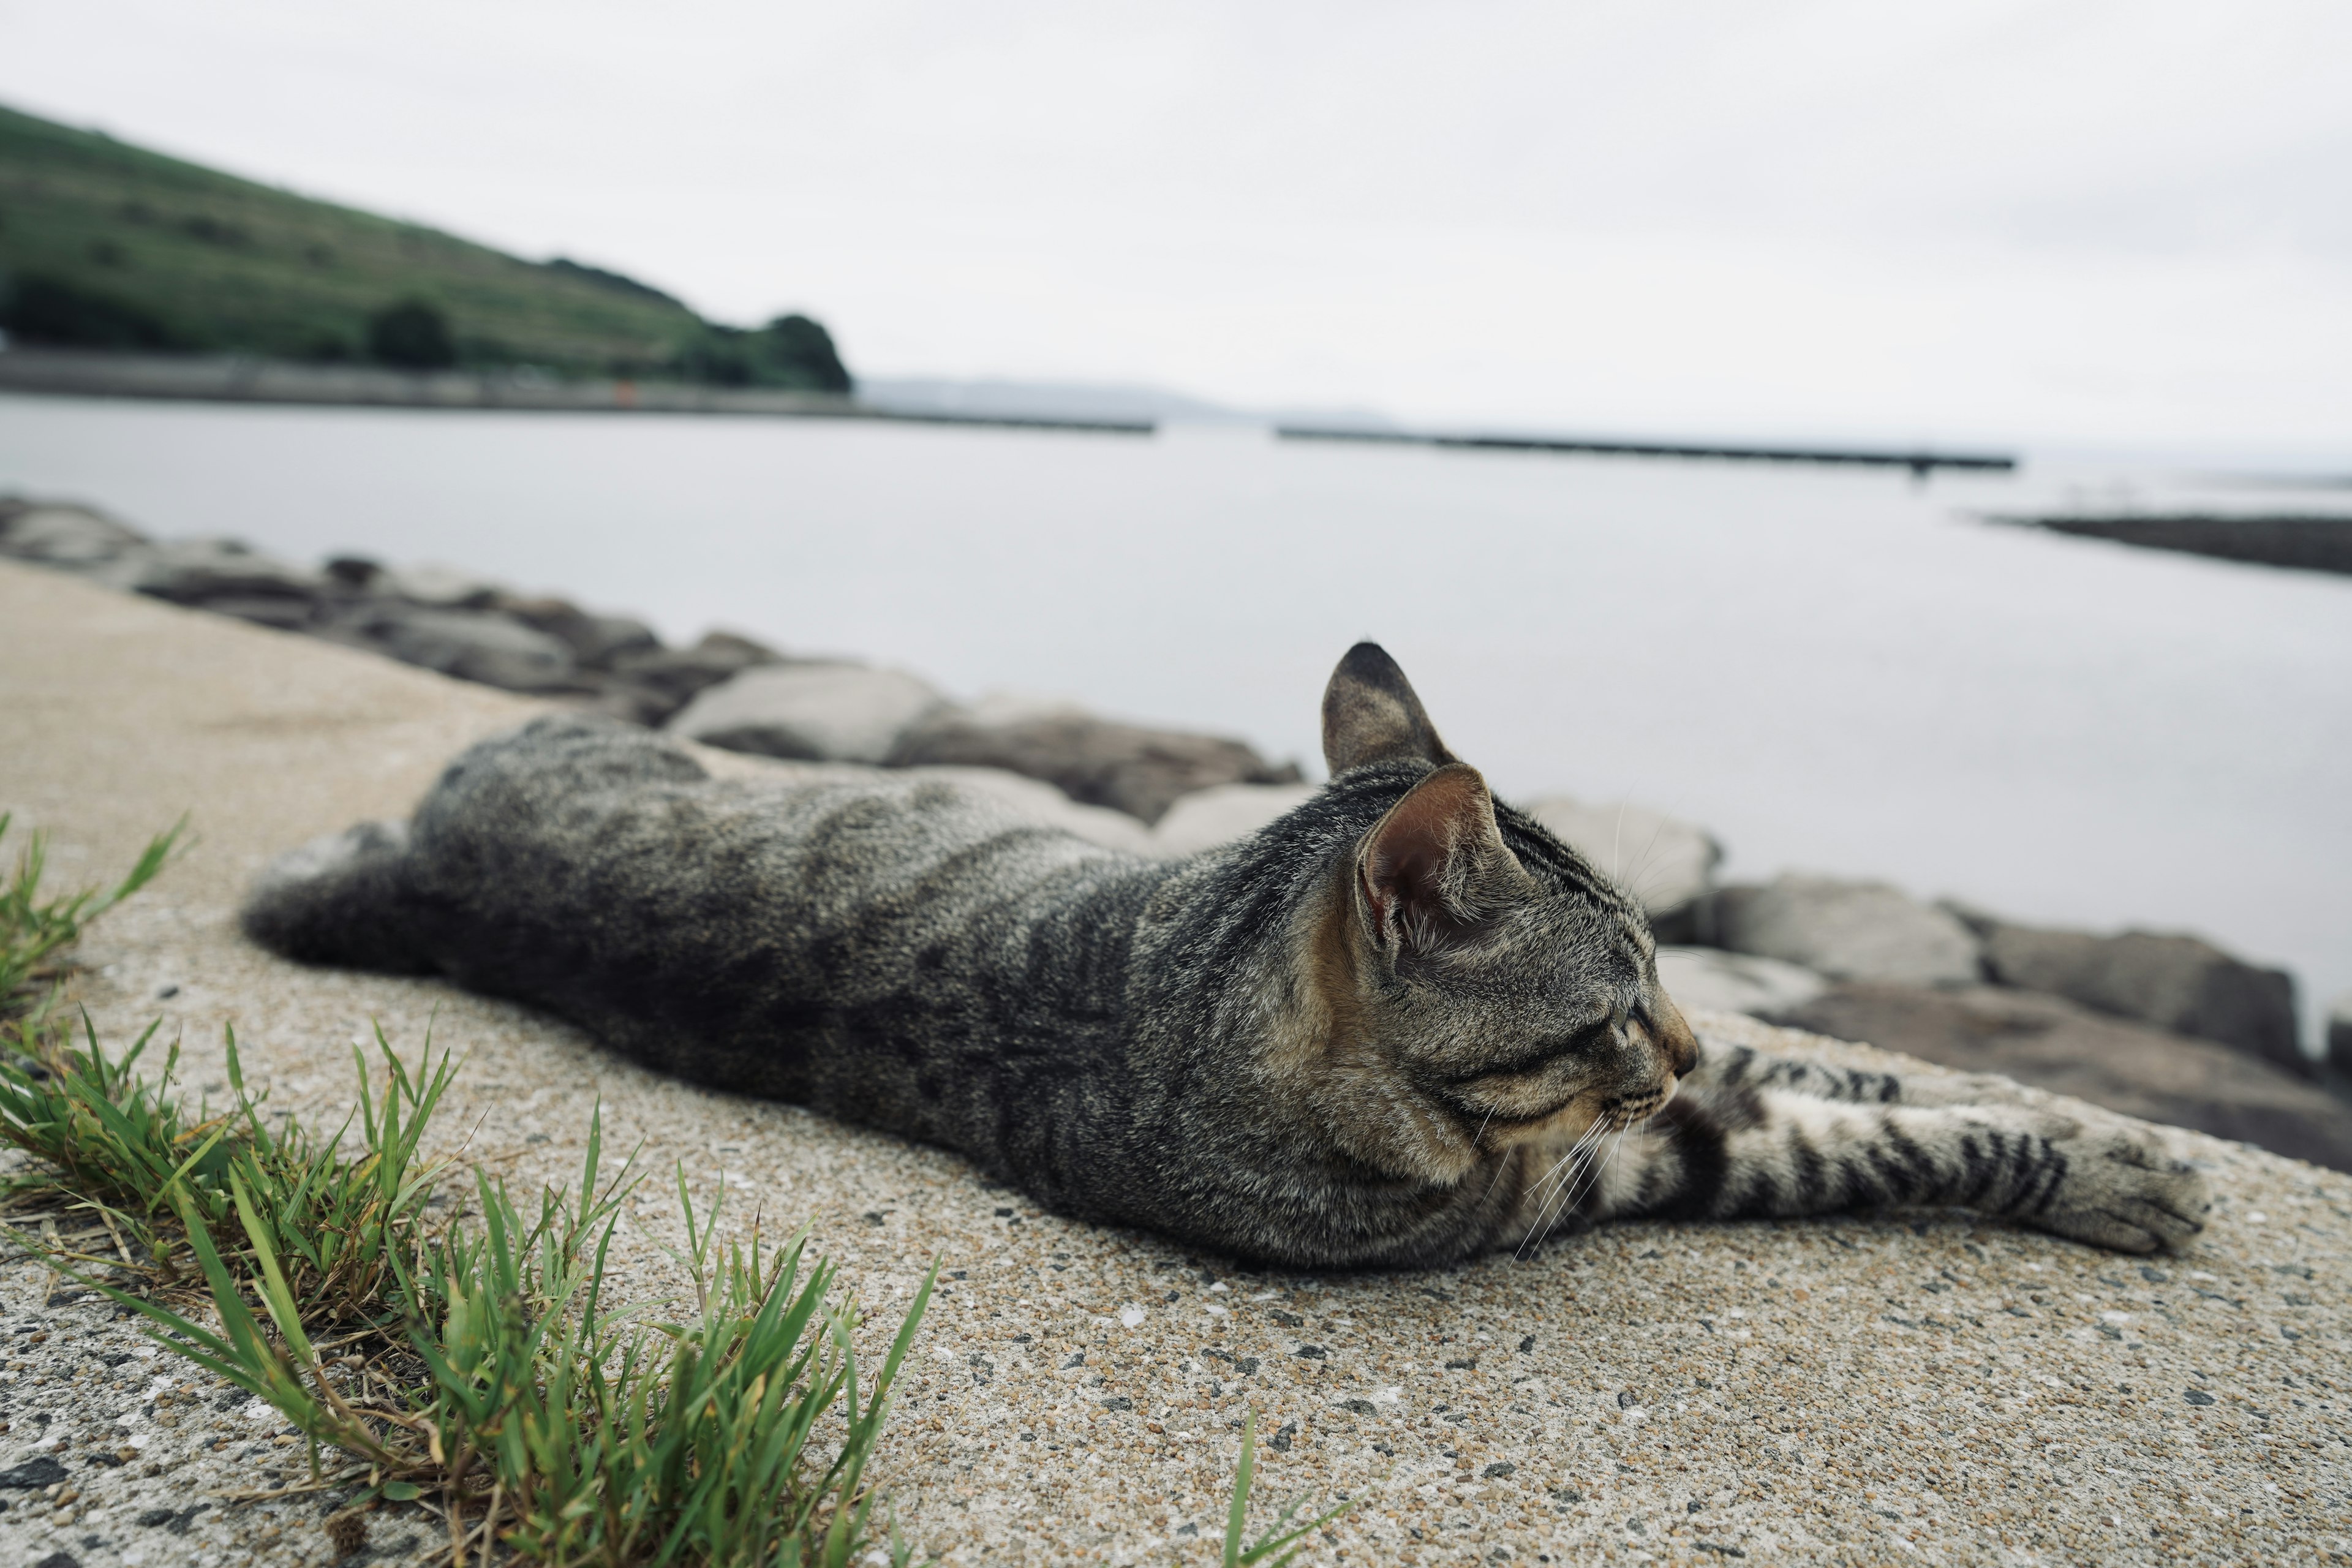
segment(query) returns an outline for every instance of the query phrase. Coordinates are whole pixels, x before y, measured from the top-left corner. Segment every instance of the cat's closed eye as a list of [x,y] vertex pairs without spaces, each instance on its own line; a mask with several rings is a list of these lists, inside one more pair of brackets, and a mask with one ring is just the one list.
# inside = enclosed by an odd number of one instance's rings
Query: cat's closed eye
[[1454,1075],[1454,1082],[1465,1085],[1495,1078],[1529,1076],[1546,1071],[1568,1058],[1591,1053],[1607,1043],[1616,1026],[1614,1018],[1603,1019],[1563,1037],[1557,1037],[1517,1051],[1508,1057]]

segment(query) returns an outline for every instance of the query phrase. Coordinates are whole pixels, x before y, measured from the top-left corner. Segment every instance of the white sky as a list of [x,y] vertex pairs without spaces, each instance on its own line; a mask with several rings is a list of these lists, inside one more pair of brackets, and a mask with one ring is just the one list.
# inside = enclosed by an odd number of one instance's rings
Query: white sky
[[2352,449],[2352,6],[2262,0],[2110,4],[798,4],[293,0],[0,0],[0,100],[298,189],[416,218],[537,257],[559,252],[638,274],[725,320],[804,307],[830,323],[856,371],[1159,383],[1241,405],[1373,405],[1412,420],[1584,429]]

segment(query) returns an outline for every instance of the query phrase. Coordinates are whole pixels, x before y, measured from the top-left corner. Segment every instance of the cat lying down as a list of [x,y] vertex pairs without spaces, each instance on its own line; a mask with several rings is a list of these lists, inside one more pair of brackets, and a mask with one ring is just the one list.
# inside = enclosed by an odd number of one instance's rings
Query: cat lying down
[[1958,1205],[2108,1247],[2143,1252],[2194,1236],[2210,1206],[2202,1179],[2141,1126],[2052,1113],[1998,1079],[1894,1078],[1702,1047],[1659,983],[1641,909],[1577,853],[1490,795],[1481,774],[1449,753],[1399,668],[1370,643],[1342,659],[1323,700],[1328,787],[1248,839],[1168,862],[1101,848],[954,786],[911,774],[810,783],[711,778],[683,747],[644,731],[590,717],[546,717],[461,754],[405,825],[367,824],[286,855],[257,881],[243,917],[255,939],[299,961],[434,974],[551,1009],[648,1067],[950,1147],[1061,1215],[1149,1228],[1244,1258],[1313,1266],[1438,1264],[1611,1218],[1793,1216],[1887,1205]]

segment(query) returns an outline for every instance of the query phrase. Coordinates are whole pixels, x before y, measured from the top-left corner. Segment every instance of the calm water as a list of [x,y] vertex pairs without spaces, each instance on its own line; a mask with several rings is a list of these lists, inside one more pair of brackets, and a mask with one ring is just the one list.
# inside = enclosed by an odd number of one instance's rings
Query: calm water
[[2039,921],[2194,930],[2297,973],[2309,1008],[2352,981],[2352,581],[2203,562],[1986,525],[1970,515],[2087,491],[2165,505],[2189,492],[2164,475],[2036,469],[2016,479],[1937,479],[1742,467],[1280,445],[1249,433],[1179,431],[1151,440],[792,422],[233,408],[0,398],[0,488],[89,499],[157,533],[228,532],[299,558],[347,549],[397,561],[443,561],[651,617],[672,637],[734,626],[795,650],[851,652],[917,670],[961,695],[998,689],[1069,695],[1110,713],[1244,734],[1270,754],[1316,763],[1316,700],[1333,658],[1356,637],[1375,637],[1401,658],[1455,750],[1485,767],[1501,793],[1637,800],[1708,824],[1744,878],[1791,868],[1877,876]]

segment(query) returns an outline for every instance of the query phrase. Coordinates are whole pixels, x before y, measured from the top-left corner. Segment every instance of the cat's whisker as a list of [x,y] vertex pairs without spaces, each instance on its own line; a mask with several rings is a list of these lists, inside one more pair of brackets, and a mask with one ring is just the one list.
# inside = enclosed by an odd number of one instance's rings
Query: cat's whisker
[[1550,1207],[1551,1198],[1542,1191],[1553,1182],[1583,1153],[1591,1134],[1591,1129],[1552,1165],[1541,1181],[1530,1187],[1529,1195],[1537,1198],[1536,1214],[1529,1219],[1528,1230],[1515,1251],[1515,1256],[1523,1257]]
[[1630,1121],[1618,1129],[1605,1153],[1588,1163],[1584,1178],[1562,1206],[1561,1216],[1571,1213],[1599,1187],[1630,1132],[1639,1121]]
[[1561,1172],[1595,1142],[1602,1123],[1597,1119],[1566,1152],[1549,1169],[1547,1173],[1529,1188],[1530,1194],[1539,1194],[1543,1188],[1559,1177]]
[[1561,1170],[1581,1152],[1590,1137],[1590,1129],[1587,1133],[1581,1137],[1549,1169],[1543,1177],[1530,1186],[1530,1194],[1539,1194],[1544,1187],[1558,1178]]
[[1558,1178],[1562,1169],[1574,1159],[1583,1145],[1583,1139],[1580,1140],[1549,1167],[1544,1175],[1529,1185],[1528,1192],[1530,1196],[1541,1194],[1543,1189]]
[[1557,1206],[1545,1227],[1546,1238],[1560,1219],[1575,1212],[1605,1166],[1606,1157],[1597,1144],[1580,1164],[1573,1181],[1563,1188]]
[[1663,817],[1654,826],[1650,839],[1645,846],[1633,870],[1622,879],[1622,885],[1633,892],[1639,900],[1647,890],[1641,879],[1643,872],[1647,869],[1666,825]]
[[1578,1186],[1591,1165],[1601,1140],[1608,1135],[1609,1121],[1605,1116],[1597,1118],[1538,1184],[1530,1188],[1530,1193],[1539,1194],[1544,1187],[1559,1180],[1559,1194],[1540,1198],[1536,1215],[1530,1220],[1528,1231],[1516,1252],[1523,1258],[1529,1247],[1538,1245],[1574,1201],[1570,1191]]
[[1573,1213],[1587,1196],[1598,1190],[1635,1123],[1629,1123],[1619,1131],[1608,1147],[1607,1152],[1591,1164],[1590,1174],[1546,1228],[1545,1240],[1559,1218]]

